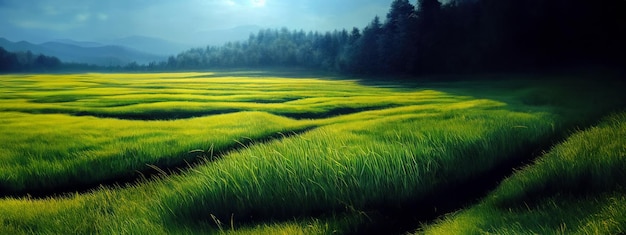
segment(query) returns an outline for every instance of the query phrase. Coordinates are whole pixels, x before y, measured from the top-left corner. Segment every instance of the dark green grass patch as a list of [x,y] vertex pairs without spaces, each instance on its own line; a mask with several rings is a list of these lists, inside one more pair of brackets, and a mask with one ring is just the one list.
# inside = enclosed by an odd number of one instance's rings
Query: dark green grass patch
[[626,112],[611,116],[598,126],[576,133],[540,158],[535,163],[520,170],[506,180],[493,192],[486,197],[480,204],[461,211],[425,228],[423,232],[435,234],[465,233],[524,234],[532,233],[545,234],[568,234],[572,233],[595,234],[620,234],[626,232],[626,143]]

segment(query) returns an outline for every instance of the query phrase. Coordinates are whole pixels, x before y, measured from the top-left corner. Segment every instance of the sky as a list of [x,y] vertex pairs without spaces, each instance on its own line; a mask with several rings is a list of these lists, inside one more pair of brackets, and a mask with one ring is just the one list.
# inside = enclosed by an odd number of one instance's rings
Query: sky
[[339,29],[363,28],[377,15],[384,19],[393,0],[27,0],[0,0],[0,36],[14,41],[25,40],[38,43],[56,39],[70,39],[80,41],[99,41],[134,36],[142,36],[155,37],[182,43],[197,41],[194,36],[203,32],[228,29],[243,26],[258,26],[264,28],[281,28],[325,31]]

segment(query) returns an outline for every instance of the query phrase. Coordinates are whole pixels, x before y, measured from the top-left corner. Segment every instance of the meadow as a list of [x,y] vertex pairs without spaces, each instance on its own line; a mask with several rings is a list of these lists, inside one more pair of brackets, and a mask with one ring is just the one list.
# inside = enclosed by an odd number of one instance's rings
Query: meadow
[[[234,72],[132,74],[40,74],[0,75],[0,234],[42,233],[47,234],[169,234],[173,233],[274,234],[345,234],[422,232],[487,231],[509,233],[547,231],[562,224],[557,222],[541,224],[543,217],[518,223],[515,228],[498,228],[529,214],[526,209],[543,216],[560,215],[573,221],[564,207],[581,202],[576,198],[560,204],[559,196],[596,198],[596,203],[584,201],[587,210],[599,210],[610,203],[609,212],[575,224],[595,230],[607,217],[623,227],[617,208],[625,204],[619,193],[623,184],[624,149],[623,114],[615,114],[597,127],[576,133],[597,124],[600,118],[625,107],[624,83],[608,79],[584,76],[564,76],[543,81],[541,77],[518,75],[490,75],[489,79],[460,82],[370,80],[324,75],[246,71]],[[484,216],[482,225],[465,219],[477,218],[472,212]],[[595,187],[576,187],[581,182],[602,183]],[[614,154],[599,162],[590,160],[607,153]],[[468,208],[434,221],[437,217],[462,208]],[[539,210],[523,206],[536,202]]]
[[564,142],[557,145],[535,162],[521,169],[501,183],[497,188],[478,203],[466,209],[451,214],[420,230],[421,234],[523,234],[626,234],[626,173],[626,112],[606,117],[599,125],[574,134]]

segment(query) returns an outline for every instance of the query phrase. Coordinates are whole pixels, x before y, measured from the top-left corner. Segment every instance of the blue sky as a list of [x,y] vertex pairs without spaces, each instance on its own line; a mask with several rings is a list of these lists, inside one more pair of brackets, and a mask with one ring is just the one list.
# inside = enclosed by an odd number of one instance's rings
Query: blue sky
[[255,25],[265,28],[273,28],[286,27],[291,29],[317,30],[321,31],[366,26],[376,14],[384,19],[392,0],[27,0],[0,0],[0,36],[13,40],[24,40],[39,42],[55,39],[70,39],[86,41],[96,41],[137,35],[155,37],[181,42],[193,41],[195,35],[200,32],[232,28],[240,26]]

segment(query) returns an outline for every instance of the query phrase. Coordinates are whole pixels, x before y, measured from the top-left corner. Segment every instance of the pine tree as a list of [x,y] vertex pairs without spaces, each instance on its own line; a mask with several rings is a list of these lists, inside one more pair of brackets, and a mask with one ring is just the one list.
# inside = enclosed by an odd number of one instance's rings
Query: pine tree
[[415,37],[414,31],[415,21],[415,11],[414,6],[410,4],[408,0],[395,0],[392,4],[385,23],[383,27],[384,34],[382,40],[383,48],[381,58],[384,65],[384,70],[391,73],[405,73],[409,71],[412,64],[413,64],[415,54],[412,43]]

